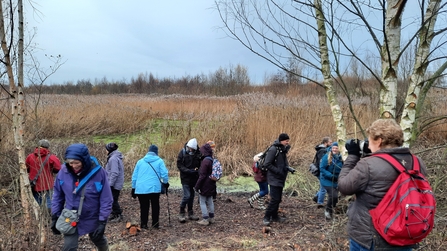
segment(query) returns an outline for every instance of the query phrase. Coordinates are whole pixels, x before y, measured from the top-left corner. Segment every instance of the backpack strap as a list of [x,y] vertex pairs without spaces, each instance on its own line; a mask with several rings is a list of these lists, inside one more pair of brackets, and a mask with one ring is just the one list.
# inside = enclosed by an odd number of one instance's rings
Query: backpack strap
[[76,188],[76,193],[78,193],[81,189],[93,175],[97,173],[102,167],[99,165],[97,165],[94,169],[89,172],[79,183],[77,190]]
[[[408,172],[408,170],[404,167],[402,163],[398,161],[395,157],[390,154],[384,153],[378,153],[371,156],[374,156],[379,157],[385,160],[389,163],[396,169],[400,172]],[[420,165],[418,160],[416,156],[412,154],[413,164],[413,171],[418,172],[420,172]]]

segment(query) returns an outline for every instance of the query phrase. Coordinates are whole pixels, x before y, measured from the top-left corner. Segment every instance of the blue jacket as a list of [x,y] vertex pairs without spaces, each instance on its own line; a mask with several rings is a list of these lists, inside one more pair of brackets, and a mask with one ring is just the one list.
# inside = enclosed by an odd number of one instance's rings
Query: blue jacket
[[[168,175],[168,171],[163,160],[153,152],[148,152],[145,156],[137,162],[133,172],[132,179],[132,188],[135,189],[135,194],[161,193],[161,184],[158,175],[162,179],[162,183],[168,183],[169,178]],[[148,164],[151,163],[152,167]],[[157,173],[154,172],[154,168],[155,170]]]
[[108,156],[107,163],[105,168],[107,172],[110,186],[117,190],[121,190],[123,188],[124,180],[124,172],[123,157],[121,152],[117,150],[116,150],[108,154]]
[[[65,159],[80,159],[83,165],[81,173],[75,174],[70,166],[63,164],[61,169],[57,175],[54,186],[54,191],[52,199],[52,214],[59,216],[64,207],[68,209],[78,210],[83,187],[85,187],[85,196],[80,217],[77,226],[79,236],[93,232],[98,227],[98,221],[103,221],[107,220],[112,210],[112,205],[113,199],[106,172],[99,164],[95,157],[91,157],[86,146],[82,144],[73,144],[66,149]],[[85,177],[98,166],[98,171],[85,182]],[[77,190],[76,188],[76,182],[79,182]]]
[[320,162],[320,182],[322,186],[331,187],[337,187],[337,183],[338,177],[341,171],[342,165],[343,167],[343,162],[342,158],[340,154],[334,155],[333,154],[331,163],[328,163],[328,156],[330,152],[329,150],[329,152],[325,154],[322,158]]

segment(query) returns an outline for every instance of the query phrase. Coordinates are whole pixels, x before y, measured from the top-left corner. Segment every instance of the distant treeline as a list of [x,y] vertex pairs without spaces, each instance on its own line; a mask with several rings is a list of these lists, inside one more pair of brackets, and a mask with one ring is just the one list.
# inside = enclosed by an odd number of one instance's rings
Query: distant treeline
[[266,77],[263,84],[253,84],[249,79],[246,68],[239,65],[231,69],[227,69],[221,68],[214,73],[207,75],[203,74],[194,76],[187,76],[175,79],[171,78],[157,78],[151,73],[147,74],[139,74],[139,76],[128,81],[124,80],[114,80],[110,81],[105,77],[99,80],[80,80],[75,83],[71,82],[67,82],[60,84],[53,84],[49,85],[45,84],[27,86],[25,90],[28,93],[55,94],[83,94],[88,95],[107,94],[130,93],[140,93],[168,95],[173,93],[189,95],[205,94],[219,96],[225,96],[253,92],[270,92],[279,94],[290,93],[291,89],[300,92],[300,93],[306,89],[312,93],[324,94],[324,88],[315,88],[317,84],[303,84],[297,77],[293,77],[288,74],[279,72],[270,77]]

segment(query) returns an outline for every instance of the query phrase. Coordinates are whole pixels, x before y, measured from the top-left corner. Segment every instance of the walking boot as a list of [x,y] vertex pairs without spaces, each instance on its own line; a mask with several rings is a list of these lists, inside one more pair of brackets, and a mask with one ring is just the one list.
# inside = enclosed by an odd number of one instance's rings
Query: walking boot
[[248,199],[248,203],[249,203],[251,208],[254,208],[253,204],[255,200],[256,201],[259,197],[260,199],[260,193],[257,193],[255,194],[251,197]]
[[257,199],[258,205],[257,209],[262,210],[266,210],[266,208],[264,204],[264,200],[263,198],[259,198]]
[[196,221],[199,220],[199,217],[195,215],[194,215],[193,211],[189,211],[188,214],[189,221],[190,220]]
[[185,223],[186,221],[185,213],[180,213],[178,217],[179,222],[181,223]]

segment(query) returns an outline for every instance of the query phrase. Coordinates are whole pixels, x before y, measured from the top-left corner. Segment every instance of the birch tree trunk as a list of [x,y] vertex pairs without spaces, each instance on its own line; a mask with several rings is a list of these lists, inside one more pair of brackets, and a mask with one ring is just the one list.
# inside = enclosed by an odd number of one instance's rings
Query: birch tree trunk
[[[15,146],[18,156],[19,167],[20,173],[19,177],[20,181],[20,192],[21,202],[23,209],[23,224],[25,233],[32,233],[32,227],[36,225],[31,223],[30,206],[30,202],[35,204],[33,208],[37,216],[38,214],[38,206],[33,197],[31,190],[25,163],[24,141],[23,139],[24,131],[25,101],[23,89],[23,8],[22,1],[19,0],[19,13],[21,24],[19,24],[20,29],[22,29],[19,35],[19,66],[18,73],[21,74],[17,87],[14,78],[13,67],[11,61],[10,53],[12,52],[14,30],[11,30],[11,39],[8,41],[5,28],[5,18],[3,6],[3,1],[0,1],[0,11],[1,15],[0,22],[0,30],[1,48],[4,55],[2,62],[4,64],[7,74],[10,93],[12,119],[13,127],[12,125]],[[12,16],[11,15],[9,22],[13,23]],[[12,24],[8,27],[14,27]],[[12,6],[8,6],[12,10]]]
[[[405,100],[405,104],[400,124],[404,133],[404,146],[409,147],[411,143],[414,139],[415,133],[417,130],[417,122],[416,118],[418,106],[422,106],[424,102],[419,102],[420,95],[425,96],[430,88],[424,88],[424,85],[427,85],[427,81],[425,76],[427,68],[429,64],[429,56],[431,43],[434,37],[434,27],[436,22],[440,4],[441,4],[441,0],[430,0],[425,13],[425,17],[419,33],[419,45],[417,49],[413,71],[410,79],[410,83]],[[435,81],[431,81],[432,84]]]
[[323,14],[321,0],[315,0],[315,13],[317,25],[321,64],[322,68],[321,69],[324,80],[323,81],[323,85],[325,89],[327,98],[330,105],[331,110],[336,128],[336,134],[340,145],[340,149],[344,152],[344,148],[346,136],[346,129],[343,117],[343,114],[339,105],[334,88],[334,81],[331,74],[330,65],[330,61],[327,42],[327,32],[326,30],[324,12]]
[[398,63],[398,59],[400,54],[401,20],[404,8],[407,1],[395,0],[391,0],[387,2],[385,23],[384,26],[385,31],[384,42],[381,48],[382,70],[382,83],[380,91],[380,102],[379,107],[380,117],[385,118],[395,118],[396,116],[397,81]]

